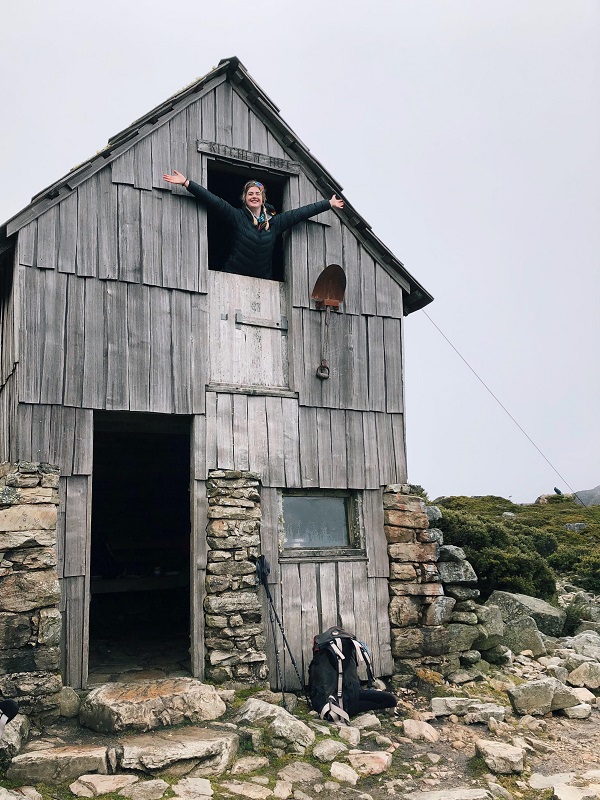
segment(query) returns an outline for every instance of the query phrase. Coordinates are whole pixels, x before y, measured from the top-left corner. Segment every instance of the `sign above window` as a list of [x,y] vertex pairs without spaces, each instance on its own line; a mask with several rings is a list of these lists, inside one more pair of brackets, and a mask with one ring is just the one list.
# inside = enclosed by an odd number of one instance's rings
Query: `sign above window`
[[220,143],[206,140],[197,140],[197,148],[198,152],[208,153],[217,157],[244,162],[251,165],[293,174],[298,174],[301,172],[299,163],[292,161],[238,148],[231,147]]

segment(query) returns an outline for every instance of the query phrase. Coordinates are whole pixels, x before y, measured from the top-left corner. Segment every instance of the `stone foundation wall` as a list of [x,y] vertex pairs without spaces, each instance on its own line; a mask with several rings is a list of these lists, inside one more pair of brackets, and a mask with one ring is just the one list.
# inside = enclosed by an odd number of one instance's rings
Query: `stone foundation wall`
[[58,497],[58,468],[46,464],[19,462],[15,464],[0,464],[0,698],[14,698],[19,704],[22,712],[43,723],[58,716],[59,694],[61,689],[60,664],[61,614],[57,606],[60,599],[56,554],[56,529]]
[[218,683],[264,684],[268,674],[265,649],[266,643],[255,565],[251,559],[260,555],[260,483],[257,474],[237,471],[216,470],[209,473],[207,484],[208,510],[207,542],[208,546],[205,610],[206,679]]

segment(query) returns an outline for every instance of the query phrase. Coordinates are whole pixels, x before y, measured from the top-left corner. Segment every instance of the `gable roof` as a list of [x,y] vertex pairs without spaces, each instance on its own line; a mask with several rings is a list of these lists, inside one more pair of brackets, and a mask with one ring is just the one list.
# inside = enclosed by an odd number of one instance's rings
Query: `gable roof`
[[[280,116],[278,108],[255,82],[236,56],[220,61],[216,68],[134,122],[127,128],[109,139],[107,146],[86,161],[71,170],[68,174],[35,195],[30,204],[0,227],[0,253],[9,246],[9,239],[21,228],[67,197],[84,181],[121,155],[136,143],[198,99],[199,95],[207,93],[226,80],[230,81],[249,106],[263,121],[285,149],[317,185],[324,197],[335,193],[343,197],[341,186],[312,154]],[[413,277],[404,266],[374,233],[368,223],[344,196],[345,206],[342,222],[351,227],[361,242],[376,260],[403,287],[405,314],[411,313],[430,303],[434,298]]]

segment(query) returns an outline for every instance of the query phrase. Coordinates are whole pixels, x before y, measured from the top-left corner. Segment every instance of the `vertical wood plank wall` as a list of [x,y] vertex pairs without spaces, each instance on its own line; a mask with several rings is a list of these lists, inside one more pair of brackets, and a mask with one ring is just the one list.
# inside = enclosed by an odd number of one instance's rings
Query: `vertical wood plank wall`
[[[9,271],[0,268],[0,295],[9,298],[1,307],[0,414],[0,457],[52,462],[60,466],[62,504],[59,531],[59,564],[67,646],[66,677],[71,686],[84,686],[87,672],[87,624],[94,409],[190,415],[193,419],[191,500],[192,644],[194,674],[202,677],[206,507],[205,484],[208,470],[218,468],[257,471],[263,483],[262,547],[273,567],[270,578],[276,605],[307,669],[313,633],[334,623],[354,629],[374,646],[379,674],[391,671],[391,657],[387,619],[387,557],[382,532],[381,486],[406,481],[402,363],[402,289],[373,258],[336,212],[330,211],[296,227],[285,236],[286,280],[283,284],[207,271],[206,211],[182,189],[167,186],[161,176],[176,169],[205,183],[207,156],[197,152],[196,139],[206,139],[284,159],[293,159],[235,88],[223,80],[143,138],[19,233],[15,259],[18,278],[12,292],[6,289]],[[360,489],[368,560],[325,563],[278,563],[279,488]],[[309,298],[318,275],[331,262],[343,266],[348,284],[340,311],[331,315],[329,359],[332,377],[322,382],[314,374],[320,362],[324,315]],[[313,202],[321,197],[309,175],[290,175],[283,194],[285,208]],[[288,334],[265,326],[235,327],[235,311],[249,317],[289,320]],[[231,384],[247,386],[246,394],[231,392]],[[289,662],[284,662],[286,680],[293,680]]]

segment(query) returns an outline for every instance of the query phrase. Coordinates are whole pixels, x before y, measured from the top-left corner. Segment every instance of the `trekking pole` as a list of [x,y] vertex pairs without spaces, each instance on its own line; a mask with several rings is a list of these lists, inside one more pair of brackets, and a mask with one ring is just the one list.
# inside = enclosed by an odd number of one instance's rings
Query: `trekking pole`
[[[306,691],[299,669],[284,631],[284,628],[275,608],[274,601],[269,588],[267,578],[270,572],[270,568],[266,556],[262,555],[255,559],[256,572],[259,582],[263,585],[269,604],[269,609],[270,615],[274,616],[280,630],[284,644],[287,650],[301,689],[306,699],[310,707],[310,699]],[[277,655],[277,646],[275,632],[273,632],[274,643]]]

